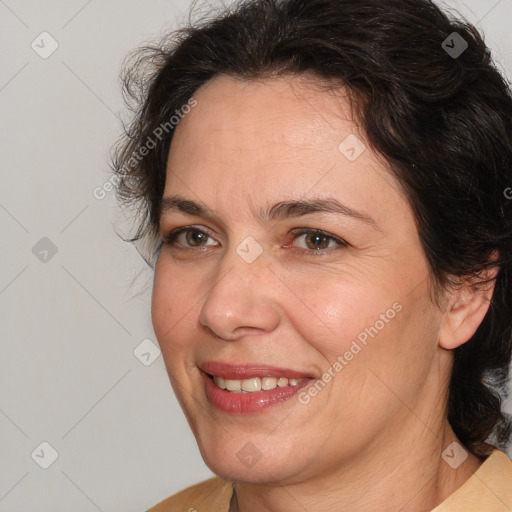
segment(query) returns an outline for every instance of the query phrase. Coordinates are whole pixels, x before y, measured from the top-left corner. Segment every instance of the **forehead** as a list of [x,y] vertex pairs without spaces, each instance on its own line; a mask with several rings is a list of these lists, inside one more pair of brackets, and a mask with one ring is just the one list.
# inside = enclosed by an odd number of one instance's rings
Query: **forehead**
[[339,88],[332,90],[310,77],[281,77],[268,80],[244,81],[228,76],[220,76],[207,83],[193,95],[198,105],[181,120],[175,132],[169,154],[165,194],[175,193],[232,204],[244,192],[247,203],[260,197],[272,201],[306,196],[309,192],[333,194],[346,203],[360,209],[377,200],[386,187],[396,194],[399,188],[388,168],[370,149],[352,115],[351,105],[346,90]]
[[333,143],[346,133],[359,132],[357,125],[352,119],[351,106],[345,89],[332,90],[317,80],[306,76],[290,76],[252,81],[246,81],[234,77],[221,75],[203,85],[193,96],[198,103],[191,113],[182,120],[176,132],[175,138],[193,133],[206,143],[215,141],[217,149],[234,147],[235,138],[238,150],[253,149],[257,145],[252,139],[257,138],[256,142],[279,146],[280,152],[286,152],[285,144],[297,150],[307,147],[323,148],[329,136],[334,136]]

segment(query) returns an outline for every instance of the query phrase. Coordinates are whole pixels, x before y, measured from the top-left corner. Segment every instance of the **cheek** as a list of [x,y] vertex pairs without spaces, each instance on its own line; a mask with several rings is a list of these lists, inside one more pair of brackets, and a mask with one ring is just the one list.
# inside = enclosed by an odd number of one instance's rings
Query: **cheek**
[[194,293],[196,287],[187,280],[187,284],[183,278],[183,273],[176,272],[169,264],[163,263],[159,260],[156,267],[153,285],[151,312],[153,327],[162,352],[167,363],[169,354],[179,352],[186,347],[185,341],[180,341],[187,338],[181,334],[190,326],[195,311],[194,306],[198,299]]
[[324,311],[323,319],[329,330],[324,327],[321,337],[309,322],[301,321],[301,334],[322,356],[322,380],[324,384],[318,386],[319,393],[311,391],[303,400],[317,401],[318,407],[329,411],[329,417],[322,426],[335,438],[340,425],[344,425],[354,438],[373,429],[369,425],[381,425],[389,420],[390,415],[399,414],[404,406],[397,396],[406,403],[412,403],[426,381],[430,363],[435,351],[435,339],[432,317],[423,305],[428,298],[401,295],[400,290],[384,293],[381,288],[354,289],[347,287],[337,287],[336,301],[317,298],[316,311]]
[[[400,389],[412,382],[419,382],[425,378],[425,362],[431,359],[435,350],[435,335],[436,321],[432,315],[426,287],[421,286],[411,295],[405,284],[391,287],[385,279],[380,283],[366,281],[350,282],[346,279],[333,278],[320,281],[303,300],[308,305],[309,311],[299,302],[291,303],[286,312],[299,334],[321,357],[321,370],[335,376],[323,374],[335,388],[352,389],[358,397],[366,388],[369,397],[375,395],[375,386],[379,385],[377,375]],[[297,290],[305,289],[304,284],[296,283]],[[351,401],[346,396],[343,400]],[[374,403],[372,398],[368,403]]]
[[308,295],[299,296],[294,300],[288,301],[287,315],[301,336],[331,363],[351,348],[354,341],[359,341],[361,346],[377,332],[380,333],[386,331],[399,315],[393,305],[396,301],[396,294],[387,292],[384,286],[377,286],[373,283],[353,282],[333,276],[322,280],[313,289],[302,283],[295,283],[296,290],[309,290]]

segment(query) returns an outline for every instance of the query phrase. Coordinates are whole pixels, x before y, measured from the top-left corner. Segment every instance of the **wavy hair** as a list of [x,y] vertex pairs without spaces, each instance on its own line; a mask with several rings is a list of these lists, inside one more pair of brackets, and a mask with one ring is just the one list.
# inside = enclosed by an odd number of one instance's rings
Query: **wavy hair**
[[509,83],[495,65],[480,33],[463,18],[444,12],[430,0],[245,0],[217,11],[165,36],[159,43],[137,49],[126,62],[122,77],[126,102],[131,111],[131,120],[113,151],[112,167],[116,178],[116,195],[122,206],[135,208],[137,229],[130,241],[144,246],[141,252],[147,263],[153,268],[161,245],[159,230],[160,203],[163,195],[168,154],[177,119],[182,116],[198,88],[217,75],[228,75],[245,80],[309,74],[334,87],[344,86],[349,93],[356,117],[373,149],[389,164],[414,212],[422,245],[437,290],[454,285],[466,278],[485,286],[485,271],[498,267],[493,295],[486,316],[470,341],[455,349],[450,383],[447,392],[447,417],[457,437],[473,454],[485,456],[495,447],[505,449],[511,434],[511,419],[502,411],[512,350],[512,200],[505,197],[512,184],[512,100]]

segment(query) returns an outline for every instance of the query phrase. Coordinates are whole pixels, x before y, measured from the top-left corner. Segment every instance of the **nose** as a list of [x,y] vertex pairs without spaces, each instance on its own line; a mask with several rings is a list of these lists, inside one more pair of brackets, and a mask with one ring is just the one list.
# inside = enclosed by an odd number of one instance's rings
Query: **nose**
[[[226,255],[214,277],[215,281],[207,294],[200,311],[199,322],[216,336],[225,340],[234,341],[247,334],[259,334],[272,331],[278,326],[280,317],[279,308],[271,291],[275,286],[275,278],[261,258],[251,263],[245,262],[234,250],[232,254]],[[271,282],[274,278],[273,287]]]

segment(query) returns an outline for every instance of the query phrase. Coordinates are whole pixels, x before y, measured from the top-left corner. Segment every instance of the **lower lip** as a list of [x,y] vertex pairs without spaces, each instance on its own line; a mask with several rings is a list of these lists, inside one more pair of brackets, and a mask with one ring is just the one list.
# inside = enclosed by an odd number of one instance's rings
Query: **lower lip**
[[241,393],[232,392],[219,388],[212,379],[206,373],[201,372],[206,388],[206,395],[211,404],[221,411],[236,414],[250,414],[257,413],[270,408],[276,405],[287,401],[296,396],[299,391],[309,385],[315,379],[307,379],[300,382],[294,386],[280,387],[270,390],[254,392]]

